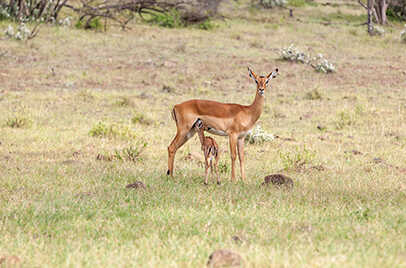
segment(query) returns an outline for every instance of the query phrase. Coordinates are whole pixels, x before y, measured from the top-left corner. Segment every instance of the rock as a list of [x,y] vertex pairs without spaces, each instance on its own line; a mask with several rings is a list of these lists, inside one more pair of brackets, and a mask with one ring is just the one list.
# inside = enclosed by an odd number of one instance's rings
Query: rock
[[293,186],[293,181],[291,178],[281,174],[273,174],[269,175],[264,178],[264,182],[260,185],[263,186],[265,186],[271,184],[272,184],[278,187],[282,187],[283,186],[288,188],[292,188]]
[[209,259],[207,265],[209,267],[215,268],[216,267],[240,267],[243,265],[243,261],[242,257],[238,254],[226,249],[221,249],[214,251],[209,257]]
[[128,189],[134,188],[135,189],[141,189],[145,190],[146,188],[146,187],[144,183],[140,181],[136,181],[135,183],[129,184],[125,187]]

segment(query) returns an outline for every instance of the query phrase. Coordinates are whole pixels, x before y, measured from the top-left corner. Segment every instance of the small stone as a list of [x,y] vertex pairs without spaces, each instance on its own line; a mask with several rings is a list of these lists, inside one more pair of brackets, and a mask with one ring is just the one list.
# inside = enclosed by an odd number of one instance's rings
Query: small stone
[[216,267],[239,267],[243,265],[243,261],[242,257],[238,254],[226,249],[221,249],[214,251],[209,257],[209,259],[207,265],[209,267],[215,268]]
[[293,186],[293,181],[290,177],[280,174],[273,174],[269,175],[264,178],[264,182],[260,185],[262,186],[265,186],[271,184],[272,184],[279,188],[280,187],[284,186],[288,188],[292,188]]
[[146,187],[144,183],[140,181],[136,181],[135,183],[129,184],[125,187],[128,189],[134,188],[135,189],[141,189],[145,190],[146,188]]

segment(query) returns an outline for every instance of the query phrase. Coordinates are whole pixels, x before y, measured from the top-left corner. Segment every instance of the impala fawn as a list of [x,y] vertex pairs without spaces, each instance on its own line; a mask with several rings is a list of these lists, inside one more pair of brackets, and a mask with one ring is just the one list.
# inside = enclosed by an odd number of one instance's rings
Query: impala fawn
[[211,172],[213,175],[213,157],[215,161],[214,166],[216,171],[217,177],[217,184],[220,185],[220,181],[218,169],[219,151],[218,145],[215,140],[211,137],[208,137],[204,136],[204,131],[207,130],[207,126],[204,124],[202,120],[198,119],[195,124],[196,131],[198,132],[199,137],[201,144],[201,148],[204,154],[205,162],[205,180],[204,184],[207,185],[208,183],[208,170],[210,166]]

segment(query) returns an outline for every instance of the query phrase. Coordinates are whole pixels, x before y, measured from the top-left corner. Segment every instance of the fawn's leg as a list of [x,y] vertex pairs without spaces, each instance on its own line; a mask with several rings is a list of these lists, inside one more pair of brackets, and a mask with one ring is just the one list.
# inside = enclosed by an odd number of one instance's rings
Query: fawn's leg
[[218,166],[219,156],[217,151],[217,154],[215,160],[215,166],[217,177],[217,184],[219,185],[221,184],[219,175]]
[[205,180],[204,184],[207,185],[208,185],[208,173],[209,165],[207,157],[208,159],[208,157],[205,153]]

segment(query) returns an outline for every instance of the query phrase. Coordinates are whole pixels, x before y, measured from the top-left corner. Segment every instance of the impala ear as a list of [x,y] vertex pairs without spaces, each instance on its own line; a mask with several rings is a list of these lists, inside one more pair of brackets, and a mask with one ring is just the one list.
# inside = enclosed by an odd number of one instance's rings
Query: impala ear
[[268,83],[271,79],[276,78],[276,77],[278,73],[278,68],[276,68],[275,71],[274,71],[267,75],[266,85],[267,83],[268,85]]
[[258,83],[257,80],[257,75],[252,71],[250,67],[248,67],[249,75],[256,83]]

